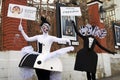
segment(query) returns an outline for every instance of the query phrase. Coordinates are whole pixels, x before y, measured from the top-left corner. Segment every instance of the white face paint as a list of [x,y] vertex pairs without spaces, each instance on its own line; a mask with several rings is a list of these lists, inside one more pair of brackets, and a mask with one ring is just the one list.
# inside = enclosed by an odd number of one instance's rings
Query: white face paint
[[79,31],[81,35],[86,36],[88,29],[86,27],[82,26]]
[[105,29],[101,29],[100,31],[101,33],[99,37],[102,38],[103,38],[107,35],[107,31]]
[[90,24],[87,24],[86,27],[88,28],[87,35],[92,35],[93,28],[92,27]]
[[107,32],[105,29],[99,29],[98,25],[97,27],[96,25],[93,30],[93,27],[89,24],[85,25],[87,26],[82,26],[79,31],[81,35],[85,36],[90,35],[96,36],[100,38],[104,38],[106,36]]
[[43,33],[48,33],[48,32],[50,28],[49,24],[45,23],[44,23],[41,28]]

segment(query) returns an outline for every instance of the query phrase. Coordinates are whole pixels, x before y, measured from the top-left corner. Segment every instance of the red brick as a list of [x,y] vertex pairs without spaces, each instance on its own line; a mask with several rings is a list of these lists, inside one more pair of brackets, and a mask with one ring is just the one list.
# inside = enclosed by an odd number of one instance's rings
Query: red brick
[[[2,19],[2,24],[3,38],[3,42],[2,40],[3,44],[3,50],[19,50],[26,45],[27,45],[27,43],[23,38],[23,37],[18,38],[23,42],[20,43],[22,44],[17,43],[21,41],[17,40],[16,41],[17,44],[15,44],[14,39],[15,41],[15,34],[20,34],[21,35],[19,31],[18,32],[18,27],[20,20],[21,19],[7,17],[7,14],[9,3],[22,5],[26,5],[27,4],[27,0],[5,0],[4,2],[3,0],[2,11],[2,16],[3,14]],[[23,20],[24,30],[27,31],[27,21],[25,20]],[[19,46],[16,45],[18,44],[19,44]]]
[[[93,25],[95,25],[101,28],[102,28],[106,27],[100,22],[99,9],[99,5],[100,4],[96,3],[91,5],[88,7],[88,15],[90,16],[89,19],[89,23]],[[105,47],[107,47],[106,42],[106,38],[102,39],[97,39],[100,43],[102,45]],[[96,45],[95,51],[96,49],[96,52],[100,53],[104,51],[102,50],[98,47]],[[94,3],[94,2],[93,1],[93,3]]]

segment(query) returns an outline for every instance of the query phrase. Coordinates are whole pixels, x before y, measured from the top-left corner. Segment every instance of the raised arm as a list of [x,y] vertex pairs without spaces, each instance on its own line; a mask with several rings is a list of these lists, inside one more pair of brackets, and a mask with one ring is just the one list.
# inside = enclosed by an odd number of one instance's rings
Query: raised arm
[[80,35],[78,36],[83,37],[77,29],[76,25],[75,25],[74,21],[72,21],[74,29],[77,35]]
[[19,26],[19,30],[23,36],[26,41],[36,41],[37,39],[37,37],[36,36],[32,37],[28,37],[26,33],[25,33],[21,24]]
[[102,46],[96,39],[96,44],[103,50],[111,54],[116,54],[116,52],[111,51]]
[[53,42],[64,43],[62,44],[67,43],[70,45],[71,45],[71,44],[70,40],[65,38],[60,38],[54,37],[52,38]]

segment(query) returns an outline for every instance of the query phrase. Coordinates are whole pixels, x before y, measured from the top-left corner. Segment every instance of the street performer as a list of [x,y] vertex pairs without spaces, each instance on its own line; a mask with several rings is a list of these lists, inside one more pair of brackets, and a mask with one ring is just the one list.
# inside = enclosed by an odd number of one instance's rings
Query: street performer
[[25,33],[23,29],[22,24],[19,25],[19,30],[23,36],[26,41],[31,41],[29,42],[36,41],[37,41],[38,52],[37,52],[27,49],[28,50],[21,60],[19,66],[20,67],[31,68],[35,69],[36,75],[37,73],[38,80],[53,80],[52,76],[54,76],[54,80],[62,80],[61,79],[61,77],[57,75],[59,75],[60,74],[55,73],[57,74],[56,79],[55,78],[55,76],[53,75],[50,76],[51,72],[56,72],[61,73],[62,71],[62,65],[60,59],[57,57],[60,55],[62,55],[70,51],[73,51],[74,49],[74,47],[73,46],[69,46],[64,48],[59,49],[55,51],[51,52],[50,51],[51,46],[53,42],[64,43],[69,43],[69,45],[71,45],[70,40],[68,39],[62,38],[58,38],[54,36],[49,35],[48,33],[50,29],[50,24],[46,19],[46,18],[41,16],[41,21],[42,21],[40,25],[41,31],[42,29],[43,34],[39,35],[36,35],[32,37],[28,37],[26,33]]

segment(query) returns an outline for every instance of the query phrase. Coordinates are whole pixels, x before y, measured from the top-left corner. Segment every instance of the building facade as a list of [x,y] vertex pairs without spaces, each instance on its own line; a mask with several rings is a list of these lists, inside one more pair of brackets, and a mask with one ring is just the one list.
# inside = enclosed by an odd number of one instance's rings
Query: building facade
[[[37,17],[35,21],[25,20],[22,21],[22,24],[25,31],[29,36],[33,36],[37,34],[41,34],[39,27],[40,19],[40,15],[42,15],[46,16],[49,21],[50,22],[52,27],[50,33],[52,35],[57,36],[56,16],[56,7],[55,3],[46,4],[39,1],[42,1],[40,0],[1,0],[0,6],[1,4],[0,25],[0,63],[4,65],[1,65],[0,68],[0,80],[14,80],[18,79],[19,80],[23,80],[21,74],[20,75],[20,70],[18,66],[18,64],[21,58],[20,52],[21,48],[28,45],[32,45],[33,46],[35,50],[37,50],[36,46],[36,42],[34,43],[29,43],[25,41],[21,34],[18,30],[18,26],[20,22],[20,19],[7,17],[7,15],[8,7],[10,3],[28,6],[32,6],[37,8],[37,12],[36,17]],[[110,5],[112,5],[112,7],[111,9],[111,6],[105,6],[108,4],[104,3],[106,12],[104,19],[101,19],[99,10],[101,5],[102,6],[103,6],[103,2],[100,2],[103,0],[79,0],[80,4],[75,5],[73,4],[66,4],[69,6],[75,6],[80,7],[83,15],[82,16],[77,18],[77,21],[78,25],[84,25],[89,22],[90,24],[99,26],[101,28],[106,28],[107,32],[107,34],[106,38],[102,39],[98,39],[101,44],[111,50],[116,51],[117,51],[118,54],[113,56],[113,55],[105,54],[103,53],[107,53],[103,51],[97,47],[96,46],[96,50],[98,54],[99,60],[98,58],[97,75],[98,80],[100,78],[107,77],[113,75],[114,75],[120,72],[119,68],[120,66],[120,57],[119,52],[120,54],[120,50],[119,45],[116,49],[114,43],[115,41],[114,34],[112,26],[112,22],[119,24],[119,18],[120,20],[119,13],[119,9],[120,9],[118,0],[105,0],[107,1],[111,1],[109,4]],[[78,72],[73,70],[74,66],[75,59],[76,53],[79,49],[83,47],[83,41],[78,37],[79,46],[75,46],[75,50],[74,52],[61,57],[60,58],[65,66],[63,66],[64,70],[62,74],[62,80],[86,80],[86,74],[83,72]],[[65,45],[59,45],[55,43],[56,44],[53,44],[52,50],[55,50],[64,46]],[[37,77],[33,76],[33,79],[30,80],[36,80],[36,78]],[[64,0],[60,0],[61,3],[65,3]],[[79,73],[79,76],[75,76],[78,75]],[[114,4],[115,4],[114,7],[113,4]]]

